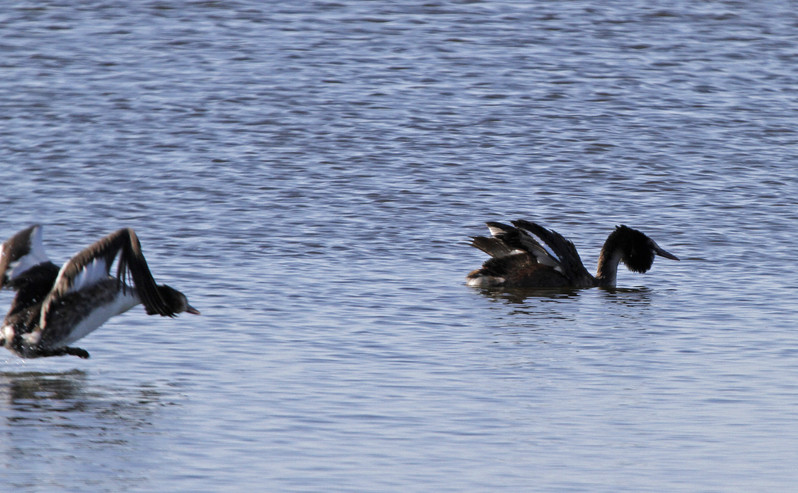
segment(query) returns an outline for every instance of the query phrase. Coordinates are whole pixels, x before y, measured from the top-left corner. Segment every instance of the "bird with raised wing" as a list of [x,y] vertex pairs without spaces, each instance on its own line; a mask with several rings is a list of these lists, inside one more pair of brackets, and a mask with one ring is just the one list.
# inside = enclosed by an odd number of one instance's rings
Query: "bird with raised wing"
[[[120,314],[139,304],[143,304],[147,314],[173,317],[182,312],[200,314],[188,302],[184,294],[166,285],[157,285],[150,271],[135,232],[129,228],[121,229],[103,238],[76,254],[59,269],[46,255],[42,243],[42,226],[34,225],[17,233],[0,246],[0,288],[12,288],[16,294],[0,329],[0,344],[18,356],[28,358],[70,355],[88,359],[88,352],[71,344],[91,333],[112,317]],[[115,262],[116,267],[115,276],[110,273]]]
[[480,268],[469,273],[466,278],[469,286],[485,288],[558,288],[615,287],[618,265],[621,261],[633,272],[644,273],[650,269],[656,255],[673,260],[679,260],[676,256],[666,251],[644,233],[624,225],[618,226],[607,238],[600,253],[596,277],[592,275],[585,268],[573,243],[556,232],[529,221],[519,220],[511,222],[512,226],[496,222],[487,222],[491,237],[476,236],[472,238],[471,245],[491,256]]

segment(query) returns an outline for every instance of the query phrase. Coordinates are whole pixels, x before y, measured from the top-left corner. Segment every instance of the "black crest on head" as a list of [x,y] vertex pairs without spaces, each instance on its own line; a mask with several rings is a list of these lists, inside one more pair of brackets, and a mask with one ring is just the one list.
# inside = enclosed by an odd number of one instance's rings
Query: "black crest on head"
[[651,244],[651,240],[643,233],[627,226],[623,225],[616,227],[616,230],[608,237],[607,243],[612,242],[612,246],[609,250],[617,248],[622,252],[622,260],[629,270],[634,272],[645,273],[650,269],[654,261],[655,253]]

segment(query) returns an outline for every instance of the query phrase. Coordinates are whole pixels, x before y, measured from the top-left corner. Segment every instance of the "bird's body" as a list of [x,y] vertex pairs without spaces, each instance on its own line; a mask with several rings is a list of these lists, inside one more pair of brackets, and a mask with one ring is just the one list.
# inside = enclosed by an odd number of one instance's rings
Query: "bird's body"
[[580,288],[599,286],[612,287],[616,284],[618,263],[622,262],[632,271],[645,272],[651,267],[655,254],[678,261],[678,258],[661,248],[652,240],[641,232],[623,225],[617,227],[608,237],[601,251],[596,276],[591,275],[585,268],[573,243],[567,240],[557,233],[529,221],[520,220],[512,222],[513,226],[492,222],[487,223],[492,237],[474,237],[470,244],[491,256],[481,268],[473,271],[467,275],[467,284],[474,287],[491,288]]
[[[76,254],[59,269],[44,253],[41,241],[41,226],[35,225],[16,234],[0,246],[0,287],[9,287],[17,292],[0,330],[0,345],[23,358],[54,356],[69,354],[87,358],[88,354],[85,350],[69,346],[95,330],[112,317],[122,313],[139,304],[144,304],[147,313],[173,317],[181,312],[199,314],[197,310],[190,306],[182,293],[165,285],[156,285],[142,253],[139,241],[132,229],[121,229],[109,235]],[[110,274],[115,259],[117,266],[115,277]],[[128,278],[132,280],[132,286],[127,283]]]

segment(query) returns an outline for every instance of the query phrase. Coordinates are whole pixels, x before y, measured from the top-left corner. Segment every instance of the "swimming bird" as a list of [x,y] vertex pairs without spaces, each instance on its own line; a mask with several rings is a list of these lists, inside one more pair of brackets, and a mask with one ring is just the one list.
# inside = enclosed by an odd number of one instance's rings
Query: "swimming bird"
[[651,268],[655,255],[678,261],[676,256],[666,251],[644,233],[624,225],[619,226],[609,235],[602,248],[595,278],[586,270],[573,243],[556,232],[529,221],[518,220],[511,222],[512,226],[496,222],[487,222],[491,237],[473,236],[471,245],[492,256],[480,268],[469,273],[466,278],[469,286],[487,288],[497,287],[556,288],[614,287],[616,283],[618,263],[623,262],[630,271],[644,273]]
[[[42,226],[34,225],[17,233],[0,246],[0,288],[7,287],[17,292],[0,330],[0,344],[22,358],[30,358],[69,355],[88,358],[89,352],[70,345],[95,330],[112,317],[122,313],[139,304],[143,304],[147,314],[173,317],[182,312],[200,314],[188,302],[184,294],[166,285],[156,285],[142,252],[140,243],[134,231],[129,228],[121,229],[103,238],[76,254],[59,268],[46,256],[42,242]],[[115,260],[117,266],[115,276],[110,275]]]

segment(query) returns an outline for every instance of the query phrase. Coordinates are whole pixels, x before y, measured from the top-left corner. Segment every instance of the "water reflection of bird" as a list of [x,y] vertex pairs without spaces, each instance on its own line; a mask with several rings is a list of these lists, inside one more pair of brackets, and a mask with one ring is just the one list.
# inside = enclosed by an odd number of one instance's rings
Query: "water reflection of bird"
[[[10,287],[17,292],[0,330],[0,345],[23,358],[70,355],[88,358],[89,352],[69,345],[92,332],[113,316],[123,313],[139,303],[143,304],[148,314],[173,317],[182,312],[200,314],[189,305],[184,294],[168,286],[156,284],[141,250],[139,240],[132,229],[121,229],[96,242],[75,255],[60,268],[48,259],[42,245],[41,226],[35,225],[19,232],[0,246],[0,287]],[[117,262],[116,277],[110,274],[115,258]],[[129,278],[134,286],[126,284]]]
[[584,266],[573,243],[556,232],[525,220],[512,221],[512,226],[494,222],[487,222],[491,237],[474,237],[470,244],[491,256],[481,268],[473,271],[467,275],[467,285],[476,287],[489,288],[495,287],[560,288],[569,287],[580,288],[600,286],[615,287],[619,262],[623,262],[631,271],[643,273],[651,268],[655,255],[675,260],[680,259],[660,247],[653,240],[641,232],[624,225],[618,226],[607,238],[600,253],[596,277],[592,276]]

